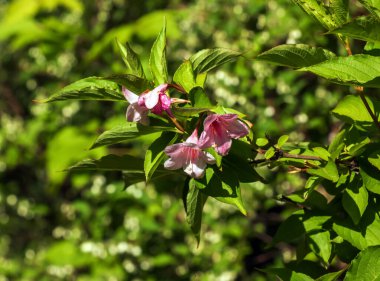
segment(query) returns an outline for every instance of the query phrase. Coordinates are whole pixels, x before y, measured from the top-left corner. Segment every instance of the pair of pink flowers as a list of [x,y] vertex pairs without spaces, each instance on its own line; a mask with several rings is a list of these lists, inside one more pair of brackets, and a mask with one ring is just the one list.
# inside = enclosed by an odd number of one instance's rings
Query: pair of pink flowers
[[126,116],[127,120],[131,122],[138,122],[144,125],[148,125],[149,122],[148,114],[150,110],[153,114],[161,115],[164,110],[169,116],[173,116],[172,115],[170,108],[172,101],[165,92],[168,90],[169,84],[162,84],[150,91],[144,92],[139,96],[134,93],[123,87],[122,91],[125,97],[130,104],[127,109]]
[[168,169],[173,170],[182,168],[188,175],[194,178],[200,178],[204,176],[205,170],[208,164],[215,164],[215,158],[209,153],[202,150],[213,146],[219,155],[224,156],[228,154],[232,144],[232,139],[237,139],[249,134],[249,129],[243,122],[239,120],[236,114],[211,114],[204,120],[204,130],[198,140],[198,132],[197,128],[185,142],[172,145],[165,148],[165,152],[170,158],[164,163],[164,167]]

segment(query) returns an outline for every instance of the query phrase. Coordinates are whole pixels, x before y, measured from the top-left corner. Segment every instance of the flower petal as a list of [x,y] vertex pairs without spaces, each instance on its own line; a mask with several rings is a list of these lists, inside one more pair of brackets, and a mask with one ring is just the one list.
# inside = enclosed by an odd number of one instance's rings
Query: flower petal
[[149,109],[150,109],[154,108],[157,104],[159,100],[159,94],[155,91],[153,90],[147,93],[143,96],[144,101],[144,105]]
[[139,96],[127,89],[128,88],[122,87],[122,91],[126,99],[130,104],[135,103],[138,101],[139,97]]
[[185,142],[188,143],[198,144],[198,131],[196,128],[191,135],[187,138]]
[[176,159],[170,158],[164,162],[164,166],[165,168],[170,170],[174,170],[182,168],[183,164],[182,161],[176,161],[174,160]]
[[247,126],[242,121],[238,120],[235,121],[235,122],[228,124],[227,130],[231,138],[237,139],[249,134],[249,130]]
[[200,178],[204,176],[205,169],[207,165],[207,164],[199,159],[198,160],[194,162],[190,162],[187,166],[184,167],[184,171],[189,175],[194,178]]
[[216,148],[215,148],[218,153],[218,154],[223,156],[227,155],[230,149],[232,144],[232,140],[230,139],[228,139],[228,140],[222,143],[216,144]]
[[205,162],[209,164],[215,164],[216,162],[216,160],[213,155],[212,155],[208,152],[204,152]]

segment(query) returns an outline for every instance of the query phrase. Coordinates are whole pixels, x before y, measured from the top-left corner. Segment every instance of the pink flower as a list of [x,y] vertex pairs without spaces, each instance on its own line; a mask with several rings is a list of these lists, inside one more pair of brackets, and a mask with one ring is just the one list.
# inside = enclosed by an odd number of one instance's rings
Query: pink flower
[[225,114],[221,115],[217,114],[212,114],[207,116],[204,122],[204,130],[201,135],[198,143],[200,148],[207,148],[213,146],[219,154],[223,156],[227,155],[231,147],[232,139],[237,139],[242,137],[248,134],[249,130],[247,126],[242,121],[238,120],[238,116],[235,114]]
[[139,105],[138,101],[140,97],[127,89],[123,87],[122,86],[122,91],[125,97],[130,104],[127,109],[126,116],[127,120],[130,122],[138,122],[144,125],[148,125],[149,124],[149,120],[148,115],[149,109],[144,105]]
[[184,171],[190,176],[194,178],[200,178],[204,176],[205,170],[207,164],[215,164],[215,158],[209,153],[201,150],[198,145],[198,133],[196,128],[192,134],[184,143],[180,143],[172,145],[166,147],[164,151],[170,158],[163,164],[166,169],[173,170],[183,168]]
[[138,104],[141,106],[145,106],[146,108],[150,109],[152,113],[159,115],[161,115],[163,111],[166,111],[171,117],[172,115],[170,108],[171,104],[171,100],[165,92],[167,91],[169,85],[167,84],[162,84],[147,93],[145,93],[141,94],[138,100]]

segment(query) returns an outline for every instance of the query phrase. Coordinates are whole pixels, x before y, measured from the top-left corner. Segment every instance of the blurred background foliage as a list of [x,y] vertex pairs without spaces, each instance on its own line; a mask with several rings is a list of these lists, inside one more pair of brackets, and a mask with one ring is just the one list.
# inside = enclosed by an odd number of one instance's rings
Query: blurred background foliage
[[[256,62],[254,55],[282,43],[304,43],[327,48],[337,53],[342,52],[333,36],[323,36],[323,29],[286,0],[157,0],[135,1],[111,0],[0,0],[0,261],[0,280],[261,280],[271,279],[256,269],[282,264],[294,256],[294,249],[286,245],[269,248],[273,234],[290,209],[275,199],[280,194],[286,194],[303,187],[303,175],[287,173],[280,168],[259,170],[269,183],[244,184],[243,193],[249,215],[245,217],[231,207],[212,200],[207,202],[203,219],[202,239],[199,248],[186,223],[181,199],[181,186],[174,182],[159,182],[154,185],[137,184],[125,190],[122,175],[118,173],[69,174],[61,171],[83,158],[98,157],[107,153],[105,148],[87,151],[99,133],[125,121],[126,103],[66,102],[51,104],[37,104],[32,101],[45,98],[65,85],[87,76],[104,76],[125,71],[114,42],[115,36],[122,42],[130,42],[146,66],[150,48],[165,18],[168,25],[168,64],[171,75],[182,61],[201,48],[223,47],[245,52],[245,57],[214,72],[208,77],[207,87],[214,100],[245,112],[253,123],[256,136],[289,134],[292,142],[315,141],[325,144],[339,125],[328,113],[346,89],[325,83],[314,76]],[[141,155],[150,139],[143,138],[138,141],[108,148],[110,153]]]

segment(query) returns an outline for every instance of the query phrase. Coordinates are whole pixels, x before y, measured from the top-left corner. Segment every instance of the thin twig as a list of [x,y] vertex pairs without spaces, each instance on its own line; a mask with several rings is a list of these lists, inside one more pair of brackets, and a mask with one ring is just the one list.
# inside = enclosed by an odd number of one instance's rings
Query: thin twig
[[368,103],[363,92],[363,87],[361,87],[360,86],[361,90],[358,89],[359,87],[356,87],[357,92],[359,95],[367,110],[373,120],[375,124],[379,130],[380,132],[380,123],[376,116],[373,112]]

